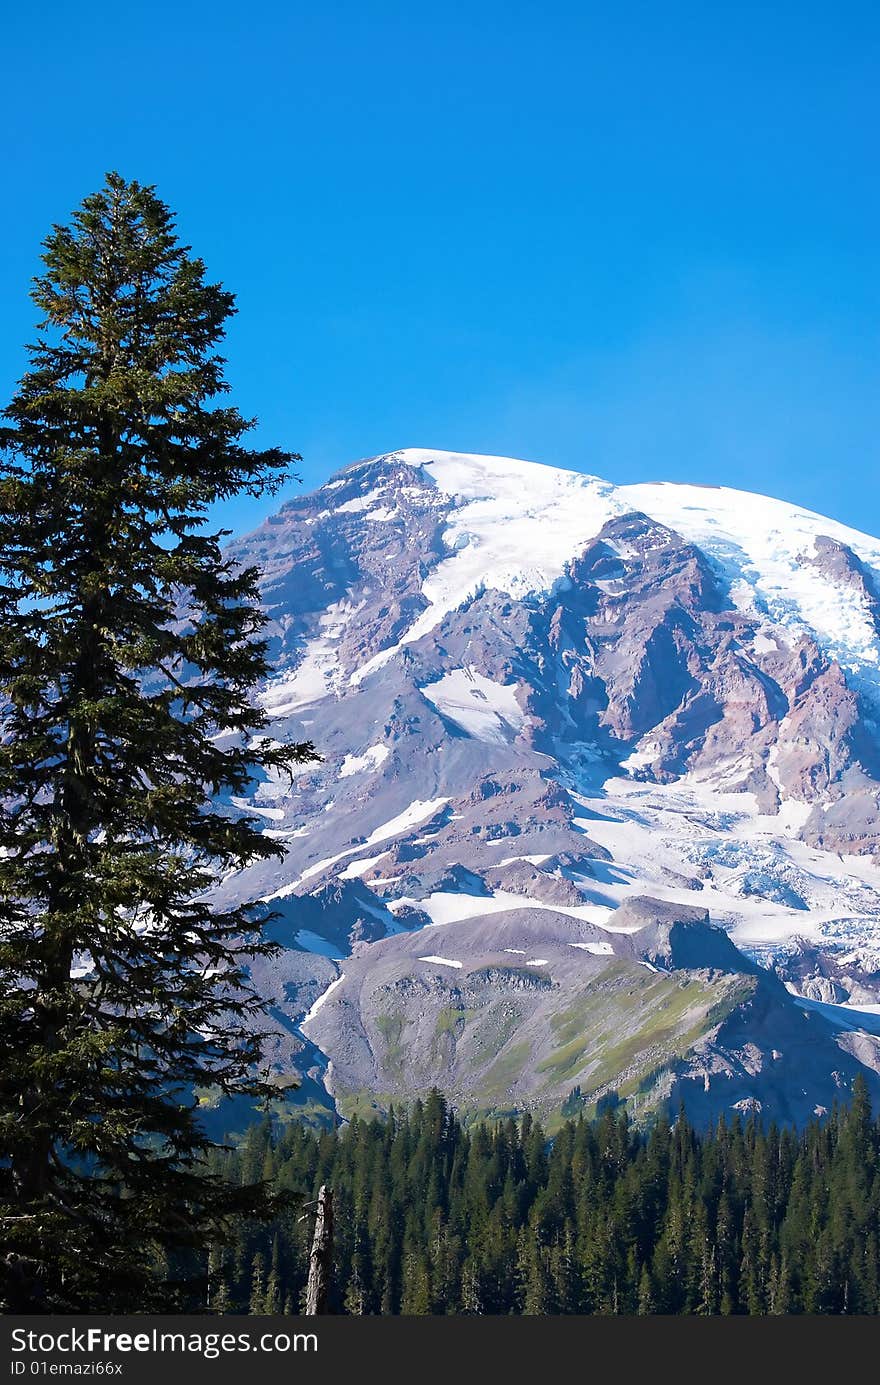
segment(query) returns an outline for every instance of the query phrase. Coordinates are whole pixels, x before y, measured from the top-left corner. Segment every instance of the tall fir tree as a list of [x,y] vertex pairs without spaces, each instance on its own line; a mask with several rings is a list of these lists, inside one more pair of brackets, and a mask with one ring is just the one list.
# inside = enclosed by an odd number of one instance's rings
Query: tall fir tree
[[262,1004],[248,981],[247,960],[267,950],[249,908],[218,909],[209,899],[216,875],[278,852],[253,820],[216,807],[218,796],[244,793],[256,772],[288,773],[312,748],[270,741],[253,691],[268,669],[255,570],[235,567],[209,523],[210,506],[237,493],[272,494],[297,458],[281,450],[247,450],[242,440],[253,424],[225,402],[224,360],[217,353],[234,300],[177,239],[173,216],[152,189],[114,175],[48,238],[32,296],[42,318],[26,374],[4,416],[0,489],[0,1146],[3,1293],[7,1306],[42,1311],[145,1308],[156,1302],[149,1259],[199,1246],[236,1206],[259,1207],[260,1189],[234,1191],[204,1171],[205,1138],[193,1103],[194,1088],[209,1085],[228,1095],[265,1091],[255,1072],[261,1044],[253,1021]]

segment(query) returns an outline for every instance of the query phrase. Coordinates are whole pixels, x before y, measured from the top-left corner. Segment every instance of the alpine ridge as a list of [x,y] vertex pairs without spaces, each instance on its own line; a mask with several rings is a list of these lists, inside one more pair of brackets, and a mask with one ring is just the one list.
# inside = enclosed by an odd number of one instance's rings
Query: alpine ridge
[[226,809],[251,816],[286,849],[284,863],[262,863],[220,884],[219,899],[264,898],[284,954],[256,965],[271,1002],[272,1054],[280,1085],[293,1070],[306,1077],[293,1099],[318,1116],[377,1109],[436,1084],[471,1113],[535,1109],[547,1120],[610,1098],[641,1112],[681,1099],[697,1120],[744,1108],[802,1122],[846,1093],[857,1071],[878,1084],[880,1023],[880,541],[783,502],[728,489],[670,484],[616,486],[592,476],[512,459],[407,449],[347,466],[313,494],[295,498],[230,551],[261,570],[274,673],[260,693],[278,743],[314,740],[323,758],[289,780],[268,774]]

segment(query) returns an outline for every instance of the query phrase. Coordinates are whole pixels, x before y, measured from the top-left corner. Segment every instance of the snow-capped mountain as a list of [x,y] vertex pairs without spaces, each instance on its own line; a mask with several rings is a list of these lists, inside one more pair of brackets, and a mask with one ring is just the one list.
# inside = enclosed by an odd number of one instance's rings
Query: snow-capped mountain
[[287,951],[260,976],[273,997],[277,1067],[309,1069],[309,1095],[347,1110],[379,1105],[435,1082],[477,1110],[569,1106],[617,1093],[637,1106],[674,1094],[706,1113],[756,1103],[796,1119],[831,1100],[859,1069],[880,1069],[880,664],[880,541],[788,504],[728,489],[662,484],[617,487],[593,477],[512,459],[408,450],[348,466],[315,493],[289,502],[233,551],[261,568],[275,673],[261,694],[279,741],[313,739],[323,758],[290,784],[266,779],[230,808],[259,816],[287,854],[224,882],[223,894],[265,898],[281,917],[272,925]]

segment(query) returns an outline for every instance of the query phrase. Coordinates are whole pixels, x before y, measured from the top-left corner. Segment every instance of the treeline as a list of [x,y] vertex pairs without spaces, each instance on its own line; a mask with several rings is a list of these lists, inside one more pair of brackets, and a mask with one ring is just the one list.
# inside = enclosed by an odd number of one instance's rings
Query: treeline
[[531,1117],[465,1129],[438,1092],[384,1121],[358,1121],[321,1135],[295,1124],[275,1136],[268,1124],[252,1128],[243,1146],[223,1157],[223,1174],[246,1184],[261,1176],[292,1195],[290,1211],[272,1227],[240,1224],[232,1245],[211,1249],[209,1307],[216,1312],[270,1313],[302,1311],[311,1225],[307,1207],[322,1182],[332,1185],[337,1209],[331,1311],[346,1314],[703,1314],[876,1313],[880,1310],[880,1122],[873,1119],[864,1084],[856,1084],[852,1104],[799,1132],[735,1118],[702,1135],[684,1117],[657,1121],[647,1133],[633,1129],[624,1110],[608,1110],[596,1121],[570,1121],[551,1141]]

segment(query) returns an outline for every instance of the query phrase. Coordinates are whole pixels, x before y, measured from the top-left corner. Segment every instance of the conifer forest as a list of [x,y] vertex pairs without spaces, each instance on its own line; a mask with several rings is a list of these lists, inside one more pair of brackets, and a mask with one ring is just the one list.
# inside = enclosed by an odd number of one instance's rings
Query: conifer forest
[[242,1147],[222,1157],[225,1174],[246,1184],[263,1177],[291,1197],[292,1210],[270,1225],[240,1222],[230,1244],[211,1248],[209,1306],[216,1312],[298,1313],[306,1282],[310,1220],[301,1213],[323,1182],[333,1186],[336,1202],[336,1242],[330,1311],[347,1314],[872,1314],[880,1310],[880,1125],[860,1085],[850,1106],[797,1132],[735,1117],[702,1134],[681,1114],[637,1131],[622,1110],[608,1109],[595,1120],[568,1121],[551,1142],[531,1117],[465,1128],[438,1092],[383,1121],[354,1119],[347,1126],[320,1134],[295,1124],[276,1137],[266,1123],[251,1128]]

